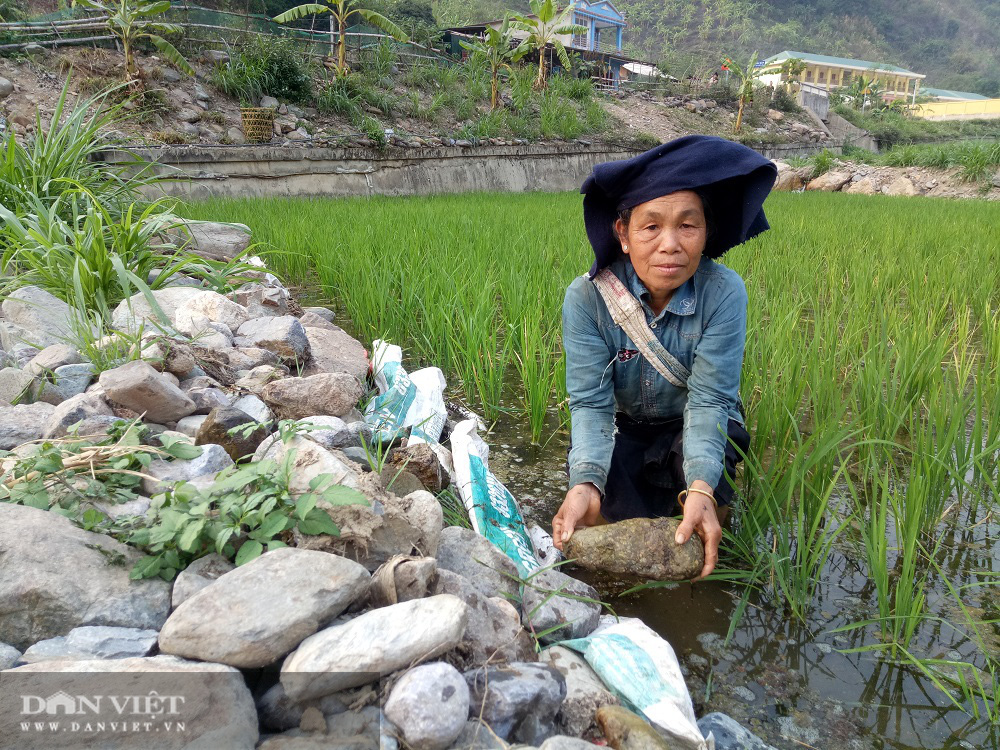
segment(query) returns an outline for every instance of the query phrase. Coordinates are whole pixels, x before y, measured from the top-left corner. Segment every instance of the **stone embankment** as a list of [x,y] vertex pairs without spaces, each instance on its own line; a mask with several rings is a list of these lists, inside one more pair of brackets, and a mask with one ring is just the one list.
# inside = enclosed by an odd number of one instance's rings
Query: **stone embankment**
[[954,198],[981,198],[991,200],[1000,200],[1000,171],[986,184],[963,181],[960,169],[934,169],[922,167],[897,167],[877,166],[846,161],[837,161],[831,170],[815,176],[812,164],[796,168],[782,160],[774,161],[779,170],[774,189],[788,191],[805,190],[866,195],[919,196]]
[[[128,673],[130,681],[167,673],[191,677],[186,730],[161,747],[290,750],[336,747],[433,750],[526,746],[557,750],[584,750],[603,737],[615,737],[614,748],[668,747],[643,719],[625,710],[584,659],[555,642],[589,635],[603,624],[596,590],[553,568],[522,587],[511,559],[470,529],[446,525],[436,495],[451,481],[435,450],[400,442],[381,464],[371,459],[370,429],[356,407],[366,391],[369,364],[364,347],[335,325],[331,310],[300,307],[278,279],[263,271],[227,295],[185,281],[152,293],[159,311],[140,293],[114,311],[114,334],[82,347],[70,307],[38,287],[25,286],[3,301],[0,323],[0,446],[4,472],[54,441],[102,436],[122,420],[143,419],[150,433],[195,443],[203,451],[193,459],[154,457],[142,471],[141,495],[125,504],[94,500],[92,506],[109,517],[144,515],[158,495],[183,480],[203,489],[236,461],[290,458],[289,493],[301,498],[321,475],[364,493],[365,504],[320,504],[340,530],[338,535],[286,532],[287,543],[238,566],[218,553],[200,557],[171,580],[129,578],[140,551],[43,508],[0,501],[0,671],[12,680],[52,671],[67,674],[58,689],[87,693],[93,673]],[[248,237],[226,226],[196,232],[197,249],[207,257],[227,257],[247,247]],[[703,720],[727,748],[746,747],[746,729],[715,713]],[[0,735],[16,736],[21,716],[17,695],[8,690],[0,698]],[[82,351],[127,351],[129,341],[140,350],[130,361],[89,361]],[[313,426],[282,440],[275,420],[307,422]],[[123,732],[108,737],[102,747],[135,747],[135,736]]]

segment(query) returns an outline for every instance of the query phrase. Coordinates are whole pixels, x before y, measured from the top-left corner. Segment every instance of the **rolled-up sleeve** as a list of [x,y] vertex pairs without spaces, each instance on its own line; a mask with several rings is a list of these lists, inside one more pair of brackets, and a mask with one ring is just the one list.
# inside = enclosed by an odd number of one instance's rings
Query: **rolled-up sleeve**
[[707,321],[701,339],[695,348],[684,414],[683,443],[683,469],[687,486],[698,479],[704,481],[715,488],[721,479],[724,467],[723,461],[729,417],[737,405],[746,334],[747,293],[742,280],[734,273],[727,281],[728,290]]
[[563,307],[563,341],[566,357],[566,374],[571,420],[571,433],[572,445],[569,456],[569,487],[588,482],[593,483],[603,494],[614,446],[614,420],[615,402],[612,370],[609,366],[613,354],[600,332],[597,320],[597,292],[592,282],[582,277],[575,280],[566,291]]

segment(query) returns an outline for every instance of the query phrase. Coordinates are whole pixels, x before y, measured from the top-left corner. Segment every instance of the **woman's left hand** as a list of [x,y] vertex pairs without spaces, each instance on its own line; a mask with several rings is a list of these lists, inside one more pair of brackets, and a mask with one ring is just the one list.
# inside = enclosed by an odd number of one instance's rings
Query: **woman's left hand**
[[[704,578],[712,572],[718,560],[718,550],[722,535],[722,531],[715,505],[709,498],[700,493],[688,492],[683,508],[683,519],[675,534],[675,541],[681,545],[688,540],[692,533],[697,533],[702,540],[704,547],[704,566],[697,580]],[[697,480],[690,487],[712,493],[712,488],[705,482]]]

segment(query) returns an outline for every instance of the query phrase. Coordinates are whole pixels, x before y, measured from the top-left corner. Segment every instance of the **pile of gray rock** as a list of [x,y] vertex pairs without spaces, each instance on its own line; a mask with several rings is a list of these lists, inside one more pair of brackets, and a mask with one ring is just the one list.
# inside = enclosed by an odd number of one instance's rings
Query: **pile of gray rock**
[[[172,747],[264,748],[271,750],[338,747],[503,748],[517,744],[556,750],[581,750],[624,720],[646,722],[624,710],[584,659],[556,642],[590,635],[602,622],[596,590],[556,570],[545,571],[521,586],[513,561],[471,529],[445,525],[437,493],[451,481],[439,453],[425,445],[397,445],[381,466],[365,450],[371,434],[357,408],[369,368],[365,347],[334,324],[330,310],[300,307],[276,277],[264,273],[225,296],[184,279],[153,293],[157,310],[142,293],[122,303],[113,314],[114,335],[81,334],[68,306],[39,287],[22,287],[1,304],[0,448],[26,457],[40,441],[104,433],[120,419],[141,418],[154,432],[192,441],[204,449],[194,459],[154,459],[144,471],[142,496],[125,506],[99,505],[107,515],[146,513],[152,497],[181,480],[208,487],[219,472],[240,460],[293,457],[290,491],[301,496],[319,474],[364,493],[367,504],[322,506],[340,530],[339,536],[294,534],[292,546],[273,550],[239,567],[215,554],[197,560],[172,580],[129,580],[140,552],[108,536],[84,530],[57,513],[0,501],[0,668],[6,676],[64,672],[70,685],[92,673],[195,675],[213,687],[190,704],[186,733]],[[208,257],[229,257],[246,245],[231,226],[199,226],[195,246]],[[21,718],[13,691],[0,695],[0,734],[14,736]],[[273,433],[278,418],[311,424],[286,442]],[[132,747],[133,735],[109,736],[104,747]],[[108,366],[107,352],[127,352],[130,360]],[[101,371],[82,353],[103,350]],[[643,747],[667,747],[651,729]],[[231,434],[230,428],[255,422],[259,428]]]
[[843,160],[837,161],[832,169],[817,176],[813,176],[813,165],[794,167],[783,161],[774,161],[779,170],[774,189],[789,191],[804,190],[869,195],[951,197],[977,197],[991,199],[1000,198],[1000,172],[991,185],[983,186],[962,181],[957,169],[942,170],[917,167],[897,167],[875,166]]

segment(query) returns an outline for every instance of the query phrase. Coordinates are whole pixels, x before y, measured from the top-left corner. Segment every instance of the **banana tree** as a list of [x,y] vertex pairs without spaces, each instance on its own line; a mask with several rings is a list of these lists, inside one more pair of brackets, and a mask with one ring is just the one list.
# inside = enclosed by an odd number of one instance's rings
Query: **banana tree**
[[724,67],[730,71],[737,80],[738,110],[734,126],[734,133],[739,133],[742,126],[742,121],[746,104],[752,102],[754,85],[756,81],[766,70],[762,67],[757,68],[758,52],[755,51],[744,67],[739,66],[729,57],[724,58],[723,63]]
[[867,77],[862,74],[855,78],[845,92],[846,96],[850,98],[852,108],[864,112],[870,105],[873,110],[881,109],[883,87],[882,82],[874,75]]
[[519,61],[529,49],[527,43],[523,42],[515,47],[512,46],[514,40],[509,17],[505,16],[500,29],[486,26],[484,38],[469,41],[465,40],[460,41],[461,46],[474,54],[480,54],[489,67],[491,75],[491,111],[496,110],[499,104],[499,81],[500,73],[504,70],[510,70],[512,63]]
[[529,0],[531,15],[515,15],[513,28],[517,30],[527,32],[528,36],[525,41],[530,48],[538,51],[539,57],[538,74],[534,85],[537,90],[546,86],[545,63],[546,48],[551,44],[565,69],[570,69],[570,61],[566,48],[558,36],[562,35],[587,33],[587,27],[572,23],[573,4],[559,12],[554,0]]
[[121,44],[125,60],[126,75],[125,79],[134,90],[142,85],[135,57],[135,45],[142,39],[147,39],[167,61],[186,74],[193,76],[195,72],[183,55],[160,34],[179,33],[183,31],[182,26],[156,19],[170,9],[170,0],[155,0],[151,2],[136,2],[132,0],[120,0],[116,3],[102,0],[75,0],[73,4],[97,11],[108,16],[106,24],[109,31]]
[[337,31],[337,59],[335,67],[338,77],[347,74],[346,49],[346,32],[349,20],[356,16],[360,20],[383,31],[397,41],[404,42],[409,39],[401,28],[380,13],[360,7],[354,0],[323,0],[327,4],[309,3],[297,6],[276,16],[273,20],[278,23],[288,23],[313,14],[331,13],[331,33],[336,25]]

